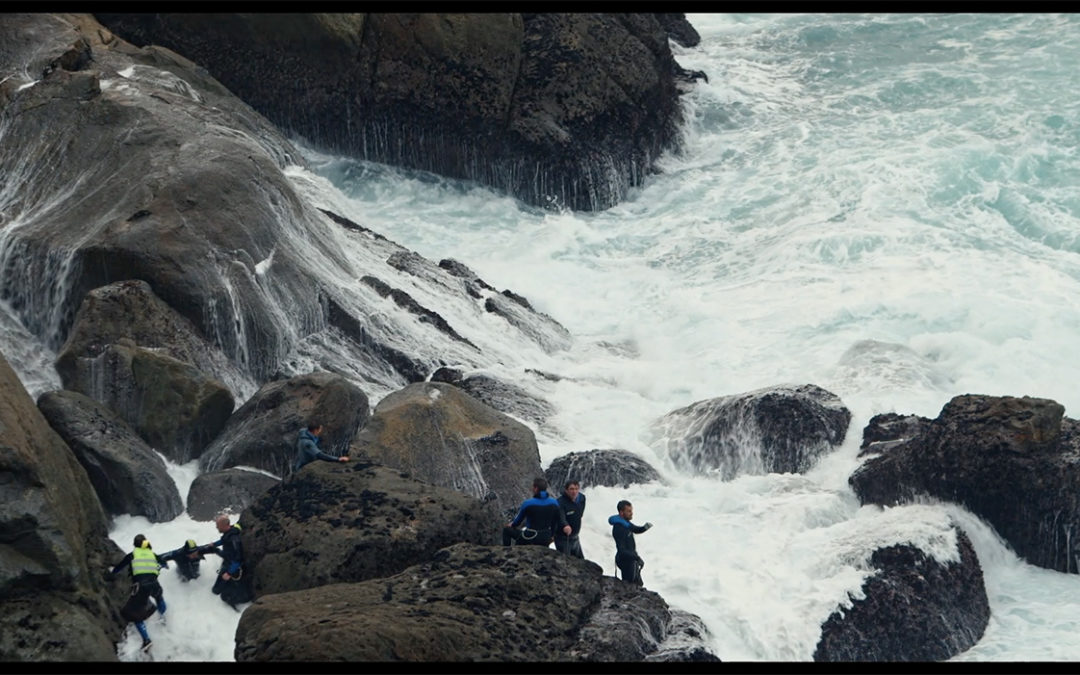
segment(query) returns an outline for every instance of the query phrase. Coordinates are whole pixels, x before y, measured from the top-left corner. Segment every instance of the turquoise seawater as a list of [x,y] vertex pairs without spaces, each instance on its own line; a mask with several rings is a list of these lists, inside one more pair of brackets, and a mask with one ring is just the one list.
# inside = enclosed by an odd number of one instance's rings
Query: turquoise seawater
[[[685,96],[684,149],[661,159],[661,170],[626,201],[601,213],[546,213],[476,186],[310,152],[313,171],[335,184],[351,217],[434,260],[452,256],[499,288],[511,288],[572,330],[578,344],[544,365],[574,379],[543,392],[561,407],[554,428],[537,430],[544,464],[565,452],[600,447],[630,448],[662,469],[667,485],[591,489],[583,543],[587,555],[615,573],[606,518],[624,496],[657,528],[639,537],[646,586],[707,621],[716,653],[726,660],[809,660],[826,617],[866,576],[865,558],[875,545],[909,540],[949,558],[948,518],[960,523],[976,542],[993,614],[983,640],[956,660],[1079,660],[1080,578],[1036,568],[1021,562],[983,522],[952,504],[920,505],[894,509],[860,508],[847,483],[866,421],[880,411],[935,416],[952,396],[967,393],[1043,396],[1065,404],[1067,416],[1079,416],[1080,252],[1080,16],[1036,14],[702,14],[688,17],[703,37],[695,48],[673,47],[680,64],[710,76]],[[676,472],[648,439],[654,418],[690,402],[775,384],[813,382],[838,394],[855,415],[845,444],[806,475],[747,476],[726,483]]]

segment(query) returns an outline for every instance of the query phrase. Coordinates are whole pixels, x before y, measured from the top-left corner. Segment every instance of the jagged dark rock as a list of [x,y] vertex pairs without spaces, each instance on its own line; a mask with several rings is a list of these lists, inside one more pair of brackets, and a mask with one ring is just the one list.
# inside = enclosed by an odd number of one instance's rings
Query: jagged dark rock
[[186,511],[193,521],[211,521],[218,515],[225,513],[239,514],[280,480],[257,471],[235,467],[201,474],[194,479],[187,494]]
[[420,480],[458,490],[479,499],[493,498],[501,512],[516,508],[530,494],[533,479],[543,475],[535,436],[527,426],[477,400],[453,385],[425,382],[410,385],[383,398],[375,408],[370,421],[356,436],[349,453],[352,458],[363,458],[408,472]]
[[100,573],[124,555],[108,537],[108,521],[85,470],[57,433],[52,430],[5,359],[0,354],[0,429],[4,430],[0,450],[0,543],[0,660],[26,662],[49,661],[117,661],[115,645],[126,623],[118,613],[130,589],[105,584]]
[[262,469],[282,478],[290,473],[296,456],[296,442],[299,431],[311,421],[318,421],[324,427],[320,445],[324,452],[340,456],[345,454],[357,431],[367,421],[369,414],[368,397],[357,387],[339,375],[322,372],[315,372],[265,384],[230,417],[219,435],[207,448],[200,459],[200,471],[209,472],[242,465]]
[[901,415],[894,413],[884,413],[872,417],[863,431],[863,440],[860,446],[859,457],[866,454],[884,452],[926,432],[932,420],[927,418],[914,415]]
[[836,395],[812,384],[795,386],[774,386],[741,394],[700,401],[667,414],[654,424],[654,441],[679,469],[691,471],[716,471],[723,480],[741,474],[801,472],[809,468],[821,454],[839,445],[845,436],[852,415]]
[[560,488],[569,480],[578,480],[583,488],[594,485],[626,488],[633,484],[641,484],[653,481],[662,481],[660,474],[648,463],[629,451],[616,449],[593,449],[588,451],[568,453],[554,459],[546,470],[545,474],[550,485]]
[[496,544],[503,523],[494,506],[448,488],[417,481],[404,472],[375,464],[358,461],[341,464],[315,462],[297,475],[270,489],[243,512],[245,551],[254,574],[256,591],[261,595],[290,591],[344,582],[356,582],[395,575],[409,566],[430,560],[438,549],[455,543]]
[[184,511],[184,505],[175,483],[161,458],[118,416],[106,407],[79,393],[68,391],[45,392],[36,403],[47,421],[74,453],[76,458],[85,471],[105,511],[110,515],[130,514],[144,516],[151,522],[168,522]]
[[677,147],[681,113],[677,80],[686,72],[673,60],[668,36],[685,45],[695,43],[696,33],[682,15],[574,13],[399,14],[97,14],[97,18],[114,32],[137,45],[156,44],[172,49],[200,64],[238,96],[279,125],[335,152],[484,183],[540,206],[595,210],[612,206],[645,178],[662,152]]
[[481,374],[465,377],[460,370],[444,367],[435,371],[429,380],[433,382],[444,382],[459,387],[473,397],[499,411],[517,418],[530,421],[538,425],[544,424],[555,412],[554,406],[547,401],[534,396],[521,387],[505,382],[493,377]]
[[1080,507],[1074,498],[1080,488],[1080,422],[1063,416],[1064,408],[1053,400],[1029,397],[1000,397],[968,394],[952,398],[921,433],[870,458],[851,475],[849,481],[862,503],[892,505],[914,501],[924,496],[959,503],[990,524],[1027,563],[1064,572],[1077,572],[1077,541],[1080,530]]
[[881,662],[910,661],[944,661],[970,648],[981,639],[989,621],[990,611],[981,568],[969,538],[962,530],[956,530],[959,561],[940,563],[914,545],[900,544],[880,548],[872,553],[871,564],[877,571],[863,585],[864,598],[852,600],[851,606],[833,613],[823,625],[822,636],[813,655],[814,661],[870,661]]
[[[639,661],[656,652],[672,629],[672,613],[660,595],[603,575],[599,565],[535,546],[500,547],[460,543],[437,551],[432,559],[389,576],[357,583],[328,585],[301,591],[263,596],[242,614],[236,636],[237,661],[305,661],[309,660],[380,661],[612,662]],[[297,625],[307,626],[303,632],[290,628]],[[330,637],[349,634],[348,641]]]

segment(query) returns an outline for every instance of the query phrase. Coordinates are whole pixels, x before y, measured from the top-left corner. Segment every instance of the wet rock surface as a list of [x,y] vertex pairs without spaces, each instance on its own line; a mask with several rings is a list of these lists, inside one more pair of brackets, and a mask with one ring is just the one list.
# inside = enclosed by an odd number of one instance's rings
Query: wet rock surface
[[617,449],[595,449],[581,452],[572,452],[554,459],[545,472],[549,485],[561,488],[568,480],[578,480],[583,488],[594,485],[626,488],[633,484],[641,484],[662,479],[659,473],[648,463],[629,451]]
[[162,460],[123,420],[93,399],[71,391],[46,392],[39,398],[37,405],[52,429],[56,431],[72,451],[85,471],[105,511],[110,515],[130,514],[144,516],[151,522],[168,522],[184,511],[184,505],[175,483]]
[[244,543],[258,594],[277,593],[331,584],[360,581],[395,574],[409,566],[430,560],[437,550],[457,542],[496,544],[503,524],[493,506],[450,489],[415,480],[406,473],[375,464],[356,462],[341,464],[315,462],[261,496],[243,513]]
[[877,571],[863,586],[864,599],[853,600],[851,607],[836,612],[824,623],[821,637],[814,654],[814,661],[944,661],[970,648],[981,639],[989,621],[990,611],[981,568],[969,538],[963,531],[957,530],[958,561],[940,563],[917,547],[901,544],[880,548],[872,554],[871,564]]
[[[294,592],[263,596],[244,612],[237,629],[237,661],[293,661],[316,660],[376,661],[488,661],[511,662],[542,661],[640,661],[659,650],[659,645],[681,626],[659,595],[603,575],[598,565],[535,546],[483,546],[461,543],[439,550],[431,560],[386,577],[353,584],[337,584]],[[290,628],[297,625],[308,627],[303,633]]]

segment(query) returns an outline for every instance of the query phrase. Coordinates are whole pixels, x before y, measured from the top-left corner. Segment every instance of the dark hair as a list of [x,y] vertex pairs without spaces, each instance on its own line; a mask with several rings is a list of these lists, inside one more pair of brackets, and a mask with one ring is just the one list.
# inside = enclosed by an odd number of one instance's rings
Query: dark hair
[[627,500],[620,500],[617,504],[617,511],[621,512],[626,506],[632,506],[631,502]]
[[580,484],[579,481],[575,480],[568,480],[565,485],[563,489],[567,489],[572,485],[578,485],[580,488]]
[[133,544],[135,548],[141,548],[146,538],[143,534],[137,534],[134,538]]
[[322,426],[320,422],[314,421],[310,421],[307,426],[308,431],[314,431]]
[[533,487],[541,491],[547,491],[548,487],[547,479],[538,477],[534,479],[533,483]]

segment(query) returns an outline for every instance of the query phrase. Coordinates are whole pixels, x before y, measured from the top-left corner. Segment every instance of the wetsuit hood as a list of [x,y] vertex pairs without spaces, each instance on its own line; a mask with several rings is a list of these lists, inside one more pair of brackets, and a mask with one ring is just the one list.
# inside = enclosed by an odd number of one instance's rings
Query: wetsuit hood
[[630,527],[631,523],[618,514],[609,517],[608,522],[611,525],[622,525],[626,527]]

